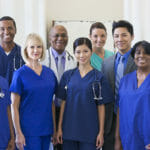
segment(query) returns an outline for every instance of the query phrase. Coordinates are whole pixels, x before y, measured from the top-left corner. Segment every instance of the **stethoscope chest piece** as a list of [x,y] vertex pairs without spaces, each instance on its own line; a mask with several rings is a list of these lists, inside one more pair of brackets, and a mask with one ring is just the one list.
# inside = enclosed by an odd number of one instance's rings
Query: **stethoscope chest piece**
[[4,98],[5,94],[2,92],[0,92],[0,98]]
[[67,84],[64,88],[66,91],[68,88]]
[[[92,83],[92,87],[94,98],[93,99],[97,101],[99,101],[103,99],[101,95],[101,85],[100,81],[96,81]],[[97,92],[96,93],[96,91],[97,91]],[[98,93],[98,94],[97,95],[97,93]]]
[[1,88],[0,89],[0,98],[4,98],[5,95]]

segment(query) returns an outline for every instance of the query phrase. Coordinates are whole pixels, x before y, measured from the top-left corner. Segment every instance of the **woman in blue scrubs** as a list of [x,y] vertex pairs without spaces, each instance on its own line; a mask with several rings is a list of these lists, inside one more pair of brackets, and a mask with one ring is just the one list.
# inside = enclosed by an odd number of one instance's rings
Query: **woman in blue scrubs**
[[42,40],[38,35],[33,33],[28,35],[25,45],[25,47],[22,52],[23,58],[25,60],[26,64],[16,71],[15,71],[10,89],[11,93],[12,105],[12,115],[16,136],[16,145],[19,150],[49,150],[50,139],[53,132],[53,128],[55,128],[55,124],[53,127],[52,106],[52,99],[56,89],[57,84],[57,80],[52,70],[40,64],[40,60],[44,59],[45,51]]
[[150,149],[150,43],[145,41],[140,41],[134,45],[133,49],[131,53],[131,54],[134,59],[135,63],[137,66],[137,70],[123,77],[120,83],[119,94],[119,107],[117,117],[117,125],[116,136],[120,137],[119,136],[119,124],[120,126],[120,135],[121,141],[123,148],[123,150],[139,150]]
[[60,114],[58,129],[57,139],[59,143],[63,144],[63,150],[95,150],[101,148],[104,142],[103,133],[104,135],[104,128],[105,108],[104,104],[109,102],[113,100],[112,93],[109,86],[102,73],[92,67],[90,63],[90,58],[92,54],[92,44],[88,38],[78,38],[74,43],[74,53],[76,58],[78,62],[78,67],[72,70],[67,71],[64,73],[60,82],[58,93],[58,97],[62,99],[61,109]]
[[13,125],[11,115],[10,104],[11,104],[10,100],[10,96],[8,83],[6,79],[0,76],[0,150],[14,150],[15,148],[15,140],[14,136]]

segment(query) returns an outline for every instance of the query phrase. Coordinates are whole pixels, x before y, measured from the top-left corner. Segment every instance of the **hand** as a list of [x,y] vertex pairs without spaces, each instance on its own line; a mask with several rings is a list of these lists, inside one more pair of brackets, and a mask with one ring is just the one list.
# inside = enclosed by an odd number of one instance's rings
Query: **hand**
[[115,138],[115,144],[114,149],[117,150],[122,150],[122,146],[120,138],[118,137],[119,138]]
[[22,133],[20,134],[16,134],[16,142],[15,140],[17,148],[20,150],[24,150],[24,146],[26,145],[25,140],[25,138],[23,134]]
[[59,144],[63,144],[62,135],[62,129],[58,129],[57,136],[57,141]]
[[53,145],[56,145],[57,143],[57,135],[55,131],[52,137],[52,141]]
[[150,144],[149,144],[144,147],[148,150],[150,150]]
[[11,138],[8,143],[7,149],[5,150],[15,150],[15,142],[14,138]]
[[99,149],[103,146],[104,142],[103,134],[98,133],[100,134],[97,135],[96,144],[96,149]]

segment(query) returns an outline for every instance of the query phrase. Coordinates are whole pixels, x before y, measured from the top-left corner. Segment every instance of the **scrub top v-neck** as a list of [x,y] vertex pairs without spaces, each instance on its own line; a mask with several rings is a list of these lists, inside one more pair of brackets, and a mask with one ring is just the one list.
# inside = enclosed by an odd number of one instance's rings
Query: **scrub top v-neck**
[[124,150],[129,150],[127,149],[133,150],[140,149],[144,149],[145,145],[150,144],[150,118],[149,120],[150,112],[150,73],[139,87],[138,86],[136,72],[137,71],[134,71],[123,78],[120,83],[119,97],[120,123],[120,134],[123,145]]
[[[70,70],[64,73],[60,82],[58,95],[57,96],[63,100],[66,100],[65,111],[64,109],[63,126],[63,139],[79,141],[87,142],[91,143],[95,143],[96,137],[98,133],[99,129],[98,117],[97,106],[102,104],[107,103],[113,100],[113,98],[111,90],[107,82],[103,76],[102,73],[95,69],[94,69],[89,72],[83,77],[82,78],[79,71],[77,67],[76,69]],[[101,84],[102,88],[101,92],[103,99],[102,101],[95,102],[92,87],[92,83],[96,81],[94,80],[98,80]],[[67,91],[66,88],[66,84],[67,86]]]
[[12,82],[10,89],[11,92],[17,93],[21,96],[19,111],[21,128],[25,136],[38,136],[52,134],[53,132],[52,108],[51,110],[53,94],[55,93],[57,85],[57,80],[52,70],[46,67],[47,66],[42,66],[42,70],[40,75],[36,74],[32,69],[25,65],[24,66],[17,70],[14,74]]

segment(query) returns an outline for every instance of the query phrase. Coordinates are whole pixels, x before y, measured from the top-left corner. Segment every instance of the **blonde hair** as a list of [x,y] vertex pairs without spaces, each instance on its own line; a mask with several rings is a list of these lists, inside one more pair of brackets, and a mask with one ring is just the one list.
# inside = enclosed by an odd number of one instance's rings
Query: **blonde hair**
[[23,58],[25,62],[28,62],[28,58],[27,49],[29,42],[36,42],[41,44],[42,46],[42,54],[40,60],[40,61],[44,60],[45,56],[45,49],[43,41],[39,35],[35,33],[30,33],[27,37],[25,43],[25,45],[21,52]]

